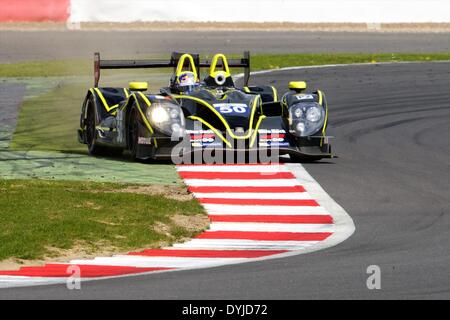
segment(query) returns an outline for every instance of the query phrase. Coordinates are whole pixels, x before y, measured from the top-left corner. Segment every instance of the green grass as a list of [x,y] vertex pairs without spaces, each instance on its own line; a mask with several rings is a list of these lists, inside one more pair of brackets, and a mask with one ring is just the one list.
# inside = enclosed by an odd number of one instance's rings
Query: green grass
[[85,75],[93,74],[93,62],[86,60],[62,60],[60,61],[39,61],[27,62],[4,64],[0,64],[0,77],[39,77],[62,76]]
[[40,96],[26,100],[22,104],[11,146],[12,149],[21,150],[38,150],[55,151],[78,152],[86,152],[86,147],[77,141],[76,131],[79,126],[79,120],[82,102],[87,91],[86,86],[78,84],[61,82],[59,86],[49,92],[45,93]]
[[[403,53],[385,53],[377,54],[347,53],[325,54],[260,54],[252,55],[252,71],[292,66],[305,65],[339,64],[348,63],[377,62],[427,61],[450,60],[450,52],[443,53],[419,53],[415,54]],[[41,61],[5,64],[0,64],[0,77],[35,77],[68,76],[92,75],[92,60],[65,60],[63,61]],[[111,74],[118,71],[102,71],[102,74]]]
[[415,54],[393,53],[369,54],[347,54],[343,53],[335,54],[275,54],[253,55],[251,62],[253,71],[271,69],[275,69],[293,66],[304,66],[317,65],[336,64],[363,63],[388,62],[426,61],[441,61],[450,60],[450,52],[444,53],[431,53]]
[[[158,196],[124,193],[113,193],[108,191],[124,188],[124,185],[87,182],[65,182],[34,180],[0,180],[0,250],[0,261],[11,258],[24,259],[40,259],[53,253],[48,248],[70,249],[81,242],[87,251],[101,251],[102,246],[113,247],[120,251],[157,246],[161,241],[170,243],[184,237],[191,237],[195,233],[175,224],[170,218],[173,214],[189,215],[202,214],[203,210],[196,200],[184,201],[173,200]],[[167,225],[171,236],[157,232],[153,228],[157,222]]]

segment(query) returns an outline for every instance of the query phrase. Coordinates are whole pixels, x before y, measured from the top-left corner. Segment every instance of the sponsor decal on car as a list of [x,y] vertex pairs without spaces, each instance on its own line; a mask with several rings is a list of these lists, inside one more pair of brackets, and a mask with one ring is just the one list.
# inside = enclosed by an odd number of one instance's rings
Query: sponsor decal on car
[[309,94],[300,94],[302,95],[297,95],[295,96],[297,100],[314,100],[314,96]]
[[204,134],[213,133],[213,131],[211,130],[191,130],[187,129],[186,132],[188,134]]
[[289,142],[285,142],[286,134],[284,130],[275,129],[269,130],[265,130],[263,129],[258,131],[259,133],[259,141],[258,145],[264,147],[268,147],[270,146],[274,147],[289,146]]
[[240,103],[219,103],[213,105],[216,110],[220,113],[224,115],[235,115],[248,116],[250,112],[250,108],[246,104]]
[[205,148],[206,147],[223,147],[223,144],[220,142],[191,142],[191,146],[194,147],[201,147]]
[[152,143],[151,138],[145,137],[138,137],[138,144],[145,145],[151,145]]
[[283,129],[259,129],[258,132],[260,135],[263,134],[269,134],[274,133],[272,134],[279,133],[285,133],[287,132]]
[[263,142],[259,142],[258,146],[259,145],[261,147],[289,147],[289,143],[287,142],[282,142],[270,141],[267,141]]
[[216,136],[212,131],[192,130],[188,131],[190,138],[191,146],[194,147],[222,147],[222,142],[218,141],[216,141],[217,137]]

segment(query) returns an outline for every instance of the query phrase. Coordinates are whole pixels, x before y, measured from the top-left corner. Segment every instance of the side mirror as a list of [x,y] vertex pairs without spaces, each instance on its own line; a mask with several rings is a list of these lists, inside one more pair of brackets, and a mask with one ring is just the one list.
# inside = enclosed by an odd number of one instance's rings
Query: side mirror
[[148,83],[146,82],[130,82],[129,85],[129,89],[132,91],[146,91],[148,88]]
[[290,82],[289,83],[289,89],[294,91],[298,93],[302,92],[302,91],[306,90],[307,86],[307,85],[305,81],[292,81]]

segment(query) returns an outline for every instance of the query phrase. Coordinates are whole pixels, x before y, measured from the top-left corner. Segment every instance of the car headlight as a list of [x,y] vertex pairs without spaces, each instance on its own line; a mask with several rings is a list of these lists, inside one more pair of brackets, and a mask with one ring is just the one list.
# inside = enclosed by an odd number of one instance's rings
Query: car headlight
[[296,104],[290,107],[289,112],[289,118],[290,132],[295,135],[302,137],[309,136],[316,133],[323,127],[325,119],[325,112],[322,106],[315,102],[305,102]]
[[302,117],[303,113],[303,111],[301,107],[299,106],[295,107],[293,107],[292,114],[293,118],[297,119]]
[[305,123],[303,122],[298,122],[295,127],[295,130],[298,132],[303,133],[305,130]]
[[322,116],[321,107],[319,110],[319,107],[314,106],[309,108],[308,108],[306,112],[306,119],[311,122],[316,122],[320,120]]
[[157,124],[157,123],[161,124],[162,123],[168,122],[170,117],[167,109],[161,106],[155,106],[150,108],[150,119],[153,123]]
[[171,109],[169,113],[170,118],[173,119],[177,119],[180,115],[180,113],[178,109]]
[[177,135],[181,135],[185,124],[183,112],[181,110],[176,104],[168,103],[156,103],[158,102],[152,104],[148,109],[147,107],[146,115],[152,126],[154,127],[163,133],[169,135],[175,134]]

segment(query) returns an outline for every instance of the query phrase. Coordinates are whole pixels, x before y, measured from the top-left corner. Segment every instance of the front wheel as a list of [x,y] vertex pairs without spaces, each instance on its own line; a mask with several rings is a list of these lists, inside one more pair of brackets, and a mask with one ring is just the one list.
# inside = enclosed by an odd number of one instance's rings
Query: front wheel
[[97,114],[96,112],[94,98],[91,96],[88,101],[87,110],[87,116],[85,122],[86,138],[86,142],[88,147],[88,151],[90,155],[99,156],[120,156],[122,153],[122,149],[118,148],[110,148],[100,145],[97,141],[96,125],[98,122]]
[[88,101],[87,110],[87,116],[85,120],[86,140],[87,145],[89,154],[94,155],[104,155],[105,151],[105,148],[97,144],[96,124],[97,122],[97,116],[95,108],[95,104],[94,100],[92,96],[90,96]]
[[127,131],[128,147],[131,157],[133,160],[137,160],[138,148],[139,125],[138,118],[138,114],[137,110],[135,106],[133,106],[128,117]]

